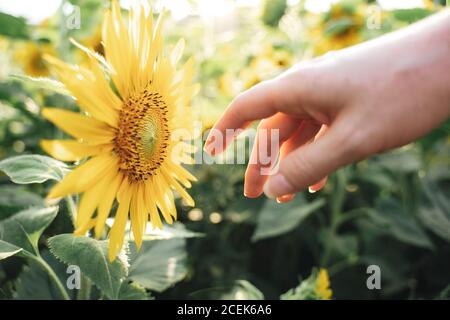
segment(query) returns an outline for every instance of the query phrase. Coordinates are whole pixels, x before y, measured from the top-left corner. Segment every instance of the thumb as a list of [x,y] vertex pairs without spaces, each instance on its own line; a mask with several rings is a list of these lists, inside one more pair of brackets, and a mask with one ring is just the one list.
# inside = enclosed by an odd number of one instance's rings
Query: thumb
[[335,126],[331,126],[325,135],[312,143],[304,145],[292,152],[283,160],[279,164],[275,171],[269,178],[264,186],[264,193],[270,198],[275,198],[287,194],[303,191],[340,167],[351,162],[357,158],[357,154],[352,152],[351,143],[347,142],[353,140],[343,136],[342,130]]

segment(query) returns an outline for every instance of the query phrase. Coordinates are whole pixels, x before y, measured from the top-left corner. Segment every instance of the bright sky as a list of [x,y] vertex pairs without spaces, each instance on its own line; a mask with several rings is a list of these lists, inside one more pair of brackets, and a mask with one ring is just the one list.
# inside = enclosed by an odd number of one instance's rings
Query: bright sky
[[[57,10],[62,0],[45,0],[45,6],[42,1],[32,0],[0,0],[0,10],[7,13],[18,16],[22,16],[26,18],[32,23],[38,23],[50,16]],[[213,17],[223,15],[232,11],[234,6],[254,6],[258,4],[260,0],[197,0],[199,10],[198,13],[206,17]],[[165,4],[172,12],[175,19],[181,19],[194,10],[190,0],[165,0]],[[388,9],[396,8],[400,7],[404,8],[421,6],[424,0],[379,0],[379,4]],[[307,8],[313,11],[322,11],[327,10],[331,3],[339,0],[306,0]],[[122,6],[127,7],[132,0],[121,0]],[[299,0],[289,0],[290,3],[295,3]]]

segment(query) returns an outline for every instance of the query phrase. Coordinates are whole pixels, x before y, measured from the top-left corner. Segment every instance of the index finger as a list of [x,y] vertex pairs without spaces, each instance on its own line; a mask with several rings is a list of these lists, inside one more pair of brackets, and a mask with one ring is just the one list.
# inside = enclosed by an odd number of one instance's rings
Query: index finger
[[[214,153],[222,152],[230,141],[235,132],[246,127],[253,121],[267,118],[274,115],[280,111],[282,112],[286,110],[286,105],[291,104],[292,96],[292,84],[287,83],[285,77],[281,77],[262,82],[258,84],[236,97],[228,107],[224,113],[212,129],[205,143],[205,151],[209,153],[214,149]],[[213,144],[214,140],[214,134],[219,134],[226,139],[220,139],[220,142]]]

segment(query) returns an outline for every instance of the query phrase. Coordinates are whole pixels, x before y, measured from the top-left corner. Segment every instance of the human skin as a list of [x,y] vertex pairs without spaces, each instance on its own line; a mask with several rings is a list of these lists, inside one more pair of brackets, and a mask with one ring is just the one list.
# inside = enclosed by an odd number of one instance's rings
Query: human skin
[[[252,156],[256,163],[249,163],[245,177],[244,195],[253,199],[264,193],[269,197],[284,202],[291,200],[294,194],[308,188],[313,192],[320,190],[325,184],[327,176],[338,168],[381,152],[407,144],[436,128],[450,116],[450,11],[446,10],[429,18],[403,29],[362,44],[329,54],[314,60],[298,64],[276,78],[259,84],[235,98],[215,125],[212,132],[220,132],[226,137],[226,129],[243,129],[255,120],[261,120]],[[258,162],[258,135],[261,129],[279,129],[280,144],[279,167],[269,176],[260,174],[264,166]],[[205,144],[205,151],[214,156],[223,151],[231,139],[218,139],[216,143],[211,133]]]

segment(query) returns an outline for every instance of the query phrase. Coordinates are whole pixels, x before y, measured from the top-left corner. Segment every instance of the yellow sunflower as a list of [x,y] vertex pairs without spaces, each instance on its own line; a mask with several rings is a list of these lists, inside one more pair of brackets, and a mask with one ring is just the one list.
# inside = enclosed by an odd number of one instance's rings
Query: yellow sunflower
[[194,201],[186,191],[196,179],[181,164],[192,163],[192,146],[186,141],[193,137],[193,111],[189,106],[192,98],[198,90],[198,85],[192,83],[193,73],[193,61],[189,60],[177,71],[176,66],[183,52],[184,41],[180,40],[167,57],[163,52],[163,41],[161,33],[165,12],[161,12],[154,26],[152,9],[142,5],[133,4],[129,11],[127,24],[122,18],[118,0],[113,2],[105,17],[102,36],[105,53],[105,59],[77,43],[90,59],[90,68],[67,64],[52,57],[47,58],[64,84],[77,100],[83,114],[55,108],[42,110],[42,115],[75,139],[42,141],[42,148],[54,157],[66,161],[85,160],[50,191],[48,198],[58,198],[73,194],[81,194],[75,225],[75,234],[80,235],[94,227],[96,237],[100,237],[115,200],[118,204],[113,225],[109,233],[109,258],[112,262],[123,247],[126,225],[129,215],[134,240],[139,248],[149,219],[153,227],[162,227],[160,213],[168,224],[172,223],[177,217],[173,191],[177,192],[188,205],[194,206]]
[[[321,55],[327,52],[342,49],[356,44],[362,41],[361,30],[363,29],[365,22],[365,14],[367,7],[365,3],[358,1],[341,1],[332,5],[329,12],[314,25],[316,26],[309,30],[309,36],[313,41],[314,55]],[[331,34],[326,34],[328,32]]]
[[21,43],[15,48],[14,57],[15,61],[22,66],[23,69],[26,74],[35,77],[44,77],[49,76],[50,72],[44,60],[44,56],[47,54],[54,54],[55,50],[52,44],[48,43],[35,43],[30,41],[30,42]]
[[317,277],[316,282],[315,293],[317,297],[323,300],[327,300],[331,299],[332,295],[332,291],[330,288],[330,283],[328,273],[326,269],[320,269],[318,274]]

